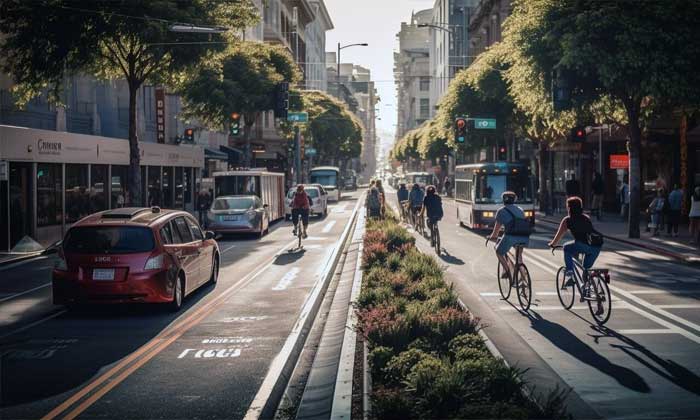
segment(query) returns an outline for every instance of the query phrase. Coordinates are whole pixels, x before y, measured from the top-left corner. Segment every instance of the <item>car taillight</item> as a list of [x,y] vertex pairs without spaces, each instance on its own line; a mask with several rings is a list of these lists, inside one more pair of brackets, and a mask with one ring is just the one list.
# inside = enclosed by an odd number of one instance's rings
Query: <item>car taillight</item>
[[164,256],[165,255],[162,254],[155,256],[149,258],[146,263],[144,267],[144,270],[155,270],[162,269],[164,266]]

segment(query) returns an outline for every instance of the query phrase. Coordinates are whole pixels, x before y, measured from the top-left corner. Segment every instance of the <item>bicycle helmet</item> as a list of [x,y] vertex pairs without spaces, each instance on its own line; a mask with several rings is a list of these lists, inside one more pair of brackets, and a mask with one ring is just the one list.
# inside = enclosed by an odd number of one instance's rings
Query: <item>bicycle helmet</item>
[[504,191],[501,196],[504,204],[507,205],[514,204],[517,199],[517,195],[512,191]]

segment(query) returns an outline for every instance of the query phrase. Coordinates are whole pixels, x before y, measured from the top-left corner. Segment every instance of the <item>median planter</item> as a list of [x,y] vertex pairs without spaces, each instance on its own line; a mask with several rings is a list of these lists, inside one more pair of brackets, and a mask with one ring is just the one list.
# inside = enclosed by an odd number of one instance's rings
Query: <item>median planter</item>
[[361,292],[357,302],[358,332],[368,343],[368,357],[372,382],[372,417],[380,419],[441,418],[501,418],[505,419],[560,418],[567,416],[561,407],[561,396],[552,396],[543,403],[536,403],[525,396],[524,385],[520,378],[522,371],[509,366],[489,353],[479,333],[479,320],[461,308],[451,286],[445,283],[442,270],[436,259],[420,252],[415,246],[415,240],[390,214],[386,220],[368,222],[364,239],[363,262],[364,279]]

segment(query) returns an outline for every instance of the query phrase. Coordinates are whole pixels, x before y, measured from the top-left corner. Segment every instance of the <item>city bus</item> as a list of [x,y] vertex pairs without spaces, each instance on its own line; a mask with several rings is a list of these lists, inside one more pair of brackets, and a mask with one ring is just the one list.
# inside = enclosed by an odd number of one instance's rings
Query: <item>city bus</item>
[[429,185],[437,185],[437,179],[434,175],[427,172],[411,172],[404,175],[404,181],[408,189],[410,189],[412,185],[417,184],[422,188],[424,188]]
[[214,195],[213,199],[220,196],[243,195],[257,195],[268,207],[268,216],[270,221],[274,221],[285,217],[285,189],[284,174],[280,173],[268,172],[264,169],[259,170],[255,169],[250,170],[244,170],[220,172],[213,173],[214,183]]
[[339,167],[323,166],[321,167],[315,167],[310,170],[309,175],[310,180],[309,183],[314,184],[321,184],[328,193],[328,197],[330,201],[339,201],[341,196],[342,181]]
[[516,205],[522,208],[533,227],[535,222],[535,215],[533,185],[533,177],[528,166],[520,163],[499,162],[460,165],[455,168],[455,202],[457,209],[457,216],[460,226],[465,226],[472,229],[492,229],[495,222],[495,214],[502,205],[501,194],[505,191],[514,191],[517,195]]

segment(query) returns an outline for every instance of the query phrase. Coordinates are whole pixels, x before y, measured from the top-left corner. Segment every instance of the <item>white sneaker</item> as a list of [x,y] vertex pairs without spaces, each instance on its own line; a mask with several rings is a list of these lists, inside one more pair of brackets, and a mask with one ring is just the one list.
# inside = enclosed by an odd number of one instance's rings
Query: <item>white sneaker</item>
[[575,283],[573,271],[566,271],[565,274],[566,281],[564,285],[564,287],[571,287],[575,285]]

